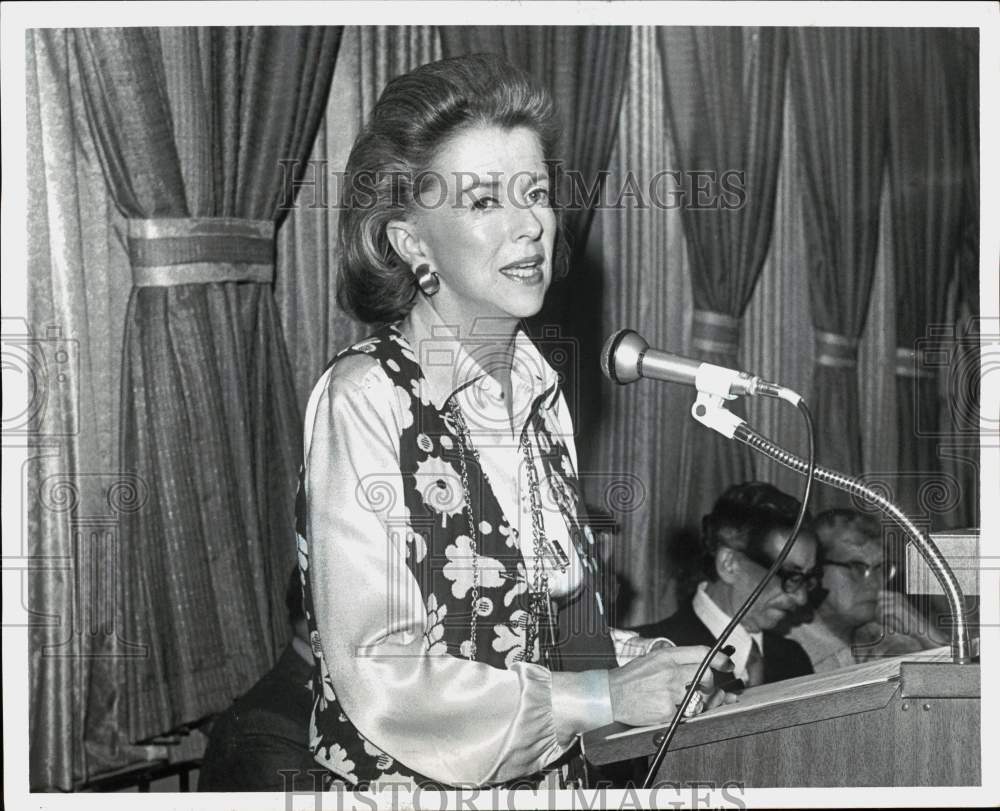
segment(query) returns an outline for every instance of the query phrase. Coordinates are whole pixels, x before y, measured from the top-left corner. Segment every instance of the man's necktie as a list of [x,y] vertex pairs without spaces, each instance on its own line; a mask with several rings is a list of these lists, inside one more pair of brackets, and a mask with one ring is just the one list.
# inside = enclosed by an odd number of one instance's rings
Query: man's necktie
[[746,677],[744,680],[746,687],[752,687],[764,683],[764,662],[762,653],[756,641],[753,639],[746,664]]

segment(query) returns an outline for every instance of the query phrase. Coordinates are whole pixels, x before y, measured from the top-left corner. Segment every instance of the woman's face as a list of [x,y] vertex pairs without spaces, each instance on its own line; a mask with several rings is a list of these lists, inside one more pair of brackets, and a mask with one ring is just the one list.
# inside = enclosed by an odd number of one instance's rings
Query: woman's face
[[552,275],[552,259],[556,220],[549,198],[548,173],[537,136],[528,128],[477,127],[463,130],[444,144],[429,169],[433,180],[426,185],[410,223],[426,260],[440,278],[440,289],[433,301],[444,320],[464,324],[477,317],[519,320],[539,312]]

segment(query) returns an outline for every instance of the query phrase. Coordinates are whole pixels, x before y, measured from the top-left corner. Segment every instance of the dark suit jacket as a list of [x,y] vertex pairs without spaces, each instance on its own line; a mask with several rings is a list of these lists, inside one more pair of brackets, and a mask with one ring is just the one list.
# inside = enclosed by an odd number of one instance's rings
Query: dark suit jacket
[[[276,665],[214,721],[199,775],[198,791],[285,791],[293,787],[279,771],[298,770],[298,775],[289,775],[288,780],[294,779],[294,790],[309,792],[314,790],[312,770],[325,777],[326,770],[315,761],[308,748],[309,727],[313,700],[309,684],[312,667],[288,644]],[[315,788],[322,788],[324,783],[319,781]]]
[[[811,661],[801,646],[795,641],[766,630],[762,633],[763,644],[761,651],[764,663],[764,682],[768,683],[813,673]],[[698,645],[711,646],[716,639],[693,610],[693,604],[690,600],[670,617],[658,622],[634,628],[643,638],[664,637],[679,645]]]

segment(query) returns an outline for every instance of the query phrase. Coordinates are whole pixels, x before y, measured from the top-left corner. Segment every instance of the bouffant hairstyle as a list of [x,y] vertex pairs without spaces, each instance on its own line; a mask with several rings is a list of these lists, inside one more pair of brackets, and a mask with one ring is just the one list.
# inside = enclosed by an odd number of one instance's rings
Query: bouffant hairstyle
[[[703,517],[700,541],[702,554],[701,575],[710,580],[718,579],[715,563],[715,555],[721,545],[741,551],[753,557],[759,557],[770,533],[775,530],[792,530],[801,504],[797,499],[770,484],[762,482],[747,482],[730,487],[716,501],[711,512]],[[809,529],[809,514],[804,519],[803,528]]]
[[[507,130],[524,126],[536,134],[551,172],[561,127],[548,91],[525,73],[496,55],[484,54],[446,59],[424,65],[387,83],[364,130],[360,133],[349,156],[342,190],[339,229],[340,271],[337,282],[337,301],[344,310],[364,322],[375,324],[395,322],[408,313],[418,289],[412,271],[394,251],[387,236],[387,223],[404,218],[413,210],[420,189],[414,186],[447,141],[466,129],[478,126],[497,126]],[[568,251],[558,225],[553,256],[553,277],[564,276]]]
[[882,526],[873,516],[850,509],[837,508],[824,511],[816,517],[813,527],[824,550],[829,550],[837,540],[851,546],[864,546],[870,543],[882,543]]

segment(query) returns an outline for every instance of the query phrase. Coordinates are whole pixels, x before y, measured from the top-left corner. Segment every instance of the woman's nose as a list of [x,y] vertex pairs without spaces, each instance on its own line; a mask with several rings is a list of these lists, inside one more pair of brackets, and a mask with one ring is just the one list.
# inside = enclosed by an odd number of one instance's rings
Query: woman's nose
[[544,228],[541,220],[533,206],[522,203],[512,207],[514,211],[514,235],[516,239],[525,238],[532,240],[536,240],[542,235]]

